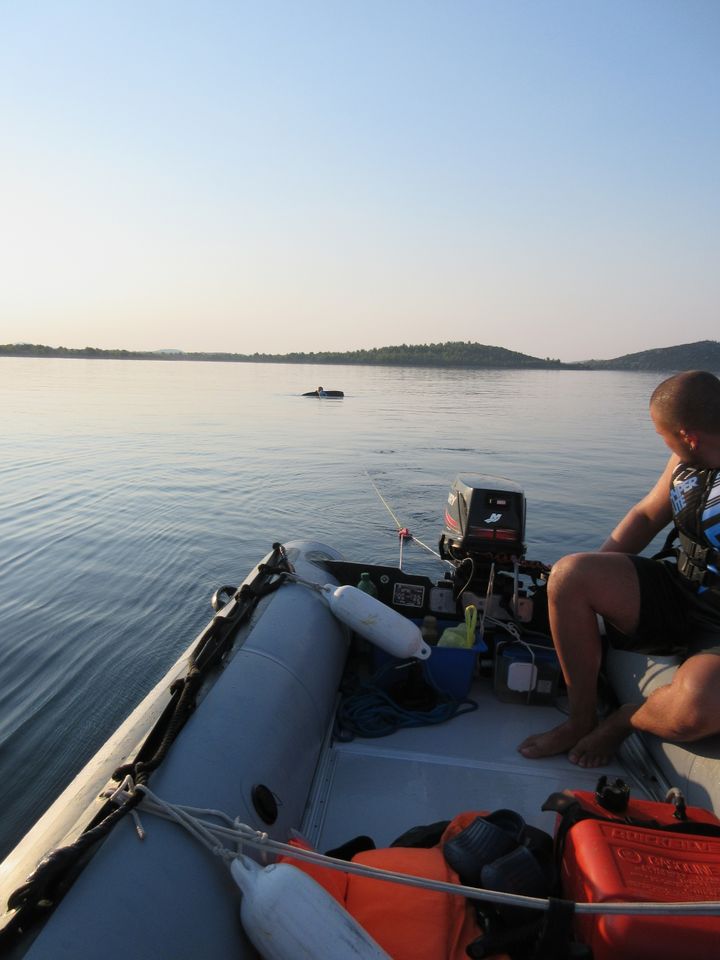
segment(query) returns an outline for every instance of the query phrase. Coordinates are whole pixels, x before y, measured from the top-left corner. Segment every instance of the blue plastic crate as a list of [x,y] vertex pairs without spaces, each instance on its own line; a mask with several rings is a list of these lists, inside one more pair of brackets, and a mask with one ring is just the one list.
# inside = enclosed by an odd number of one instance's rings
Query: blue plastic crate
[[[467,697],[471,686],[478,654],[488,652],[480,630],[476,630],[476,641],[472,648],[461,648],[432,646],[430,658],[422,662],[425,680],[439,691],[459,700]],[[392,661],[401,662],[378,648],[373,648],[373,664],[375,671]],[[438,620],[437,624],[439,637],[446,628],[458,626],[464,622],[456,620]],[[423,621],[413,619],[419,627]]]
[[432,647],[431,657],[422,663],[427,681],[440,691],[456,699],[465,699],[470,690],[478,654],[487,652],[487,647],[483,639],[476,634],[476,643],[472,648]]

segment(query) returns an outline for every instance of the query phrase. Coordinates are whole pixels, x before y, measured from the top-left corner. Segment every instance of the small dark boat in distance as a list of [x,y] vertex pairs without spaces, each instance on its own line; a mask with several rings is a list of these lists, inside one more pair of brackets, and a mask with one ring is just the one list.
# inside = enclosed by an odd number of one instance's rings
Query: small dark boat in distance
[[344,392],[339,390],[325,390],[322,386],[318,386],[316,390],[302,394],[302,396],[307,397],[338,399],[344,398]]

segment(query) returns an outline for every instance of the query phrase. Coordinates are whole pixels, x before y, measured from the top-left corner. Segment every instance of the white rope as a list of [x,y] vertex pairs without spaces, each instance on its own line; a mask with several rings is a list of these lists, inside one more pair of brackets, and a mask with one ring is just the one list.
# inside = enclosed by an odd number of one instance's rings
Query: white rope
[[454,568],[455,565],[450,561],[449,561],[444,558],[437,552],[413,535],[412,538],[413,541],[426,550],[438,559],[449,566]]
[[[416,543],[421,547],[426,550],[439,560],[451,567],[455,565],[444,558],[429,546],[421,541],[411,533],[409,537],[401,537],[399,566],[402,570],[403,554],[403,543],[404,539],[408,539],[412,542]],[[377,495],[390,514],[396,524],[398,531],[404,529],[404,526],[387,502],[369,473],[365,471],[366,476],[372,485]]]
[[525,644],[525,641],[521,639],[521,636],[518,627],[511,621],[503,621],[489,616],[485,618],[485,623],[497,628],[503,629],[505,631],[517,642]]
[[[266,852],[281,854],[343,872],[479,900],[547,911],[551,905],[547,899],[511,894],[428,879],[359,864],[327,856],[316,851],[302,849],[273,839],[264,833],[231,818],[221,811],[181,806],[164,801],[142,784],[134,788],[144,794],[140,809],[176,823],[184,828],[204,846],[228,865],[247,846]],[[720,914],[720,901],[700,901],[696,902],[667,902],[637,903],[629,902],[577,903],[574,908],[577,914],[624,915],[666,915],[679,916]],[[116,802],[121,803],[132,795],[132,785],[124,783],[112,795]],[[226,826],[202,818],[213,817],[225,822]],[[233,843],[235,850],[224,846],[225,842]]]
[[402,529],[403,525],[385,499],[370,475],[366,470],[365,473],[382,503],[386,508],[397,525],[398,529]]
[[284,573],[285,578],[321,593],[325,592],[325,586],[316,582],[307,580],[294,573]]

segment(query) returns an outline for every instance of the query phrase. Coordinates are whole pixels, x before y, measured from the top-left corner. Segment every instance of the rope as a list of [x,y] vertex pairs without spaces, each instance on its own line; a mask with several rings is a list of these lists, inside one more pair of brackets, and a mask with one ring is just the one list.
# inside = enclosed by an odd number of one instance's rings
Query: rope
[[366,470],[365,473],[382,503],[390,514],[397,526],[398,530],[402,529],[403,525],[385,499],[370,475]]
[[[228,864],[240,854],[246,845],[258,850],[287,856],[343,872],[493,903],[529,908],[546,912],[550,909],[554,900],[507,893],[423,878],[334,858],[318,852],[304,849],[273,839],[266,833],[258,831],[221,811],[183,806],[164,801],[142,784],[133,789],[143,795],[139,810],[174,822],[181,826],[210,851]],[[612,902],[576,904],[576,913],[602,915],[720,915],[720,901],[700,901],[695,902]],[[114,796],[117,802],[125,803],[136,794],[120,787]],[[214,817],[222,822],[214,823],[206,817]]]
[[454,564],[444,558],[437,552],[414,536],[401,522],[395,513],[385,499],[374,481],[366,469],[365,473],[380,500],[392,517],[397,527],[400,538],[400,567],[402,567],[403,551],[403,544],[406,539],[416,543],[435,557],[453,568]]
[[340,731],[338,738],[344,740],[352,739],[348,734],[368,739],[374,739],[390,735],[398,729],[434,725],[448,721],[452,718],[478,709],[478,704],[471,700],[457,700],[439,697],[436,705],[427,711],[405,709],[379,685],[378,680],[389,670],[397,667],[392,663],[380,669],[370,680],[359,682],[356,692],[343,698],[338,708],[336,724]]
[[325,593],[325,586],[316,582],[305,579],[294,573],[285,573],[285,579],[307,587],[317,592],[321,593]]
[[427,545],[425,544],[412,534],[411,538],[413,541],[426,550],[438,559],[452,567],[455,565],[450,562],[446,560],[437,552]]

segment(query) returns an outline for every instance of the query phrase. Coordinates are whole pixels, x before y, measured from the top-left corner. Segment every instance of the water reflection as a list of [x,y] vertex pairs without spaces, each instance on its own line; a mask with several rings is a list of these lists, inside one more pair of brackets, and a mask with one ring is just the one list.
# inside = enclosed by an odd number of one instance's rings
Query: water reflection
[[[0,496],[0,651],[5,669],[0,694],[0,850],[16,840],[202,626],[209,615],[208,597],[219,584],[240,580],[273,541],[304,537],[326,540],[350,557],[394,563],[399,553],[395,525],[369,481],[370,474],[398,517],[426,544],[437,545],[448,486],[457,473],[486,473],[509,477],[525,487],[529,502],[527,531],[530,556],[550,562],[569,550],[596,547],[628,506],[652,484],[666,457],[646,414],[648,396],[659,378],[651,375],[557,371],[474,371],[371,367],[15,359],[0,358],[1,475]],[[318,383],[346,391],[345,401],[330,403],[300,396]],[[437,569],[431,556],[408,546],[405,562],[426,573]]]

